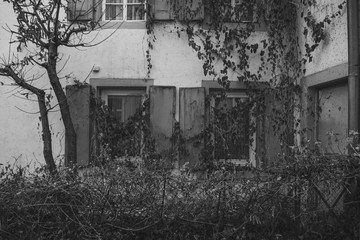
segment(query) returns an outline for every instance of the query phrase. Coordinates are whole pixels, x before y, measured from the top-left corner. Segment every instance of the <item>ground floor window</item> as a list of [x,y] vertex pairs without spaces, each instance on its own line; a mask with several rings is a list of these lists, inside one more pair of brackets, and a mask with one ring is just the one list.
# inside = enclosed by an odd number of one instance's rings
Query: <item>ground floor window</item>
[[143,97],[146,91],[140,90],[103,90],[101,93],[101,97],[104,102],[108,106],[109,112],[114,119],[120,123],[126,123],[129,119],[131,117],[141,108],[142,104]]
[[214,158],[218,160],[230,160],[245,163],[251,161],[255,147],[255,142],[253,141],[255,132],[251,130],[254,126],[254,122],[251,118],[251,104],[247,95],[243,92],[239,92],[235,93],[227,94],[225,96],[217,95],[212,95],[211,106],[210,120],[212,123],[214,151]]

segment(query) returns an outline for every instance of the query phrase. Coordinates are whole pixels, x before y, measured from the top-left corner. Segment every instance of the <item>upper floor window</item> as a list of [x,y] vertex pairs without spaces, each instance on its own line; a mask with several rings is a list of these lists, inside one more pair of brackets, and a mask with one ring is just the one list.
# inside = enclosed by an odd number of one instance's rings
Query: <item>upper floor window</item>
[[226,0],[224,4],[225,10],[224,8],[225,19],[226,21],[231,22],[256,22],[255,14],[256,1],[250,0]]
[[146,4],[145,0],[105,0],[104,3],[105,14],[104,15],[104,20],[109,21],[109,20],[114,21],[141,21],[145,20],[145,10]]

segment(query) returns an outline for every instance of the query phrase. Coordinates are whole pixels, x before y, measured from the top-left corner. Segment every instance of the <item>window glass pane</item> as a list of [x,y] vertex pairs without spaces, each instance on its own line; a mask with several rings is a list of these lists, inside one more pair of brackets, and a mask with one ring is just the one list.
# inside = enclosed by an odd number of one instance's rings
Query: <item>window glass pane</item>
[[130,96],[114,95],[108,95],[108,106],[110,114],[118,121],[121,122],[127,122],[127,121],[130,117],[134,116],[137,111],[141,106],[141,104],[142,96],[134,96],[128,95]]
[[108,106],[110,114],[118,121],[121,122],[123,121],[123,100],[122,96],[113,95],[109,95],[108,98]]
[[131,3],[144,3],[144,0],[129,0],[126,2]]
[[123,6],[115,5],[106,5],[106,10],[105,19],[108,20],[122,20],[123,18]]
[[123,3],[123,0],[106,0],[106,3]]
[[145,10],[144,12],[144,7],[145,6],[137,4],[139,5],[128,5],[127,8],[127,20],[144,20],[144,16]]
[[249,131],[250,125],[249,106],[247,103],[247,98],[227,98],[225,99],[215,98],[214,121],[215,153],[215,159],[237,159],[241,160],[249,158]]
[[141,102],[142,96],[124,96],[124,120],[125,122],[131,117],[135,115],[137,111],[141,106]]

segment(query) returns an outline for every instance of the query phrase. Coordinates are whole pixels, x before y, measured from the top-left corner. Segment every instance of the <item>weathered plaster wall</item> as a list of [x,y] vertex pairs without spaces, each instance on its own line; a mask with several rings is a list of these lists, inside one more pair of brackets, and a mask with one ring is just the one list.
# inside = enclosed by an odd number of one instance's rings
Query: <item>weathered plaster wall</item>
[[[86,37],[88,42],[97,45],[93,47],[75,49],[71,48],[62,48],[60,56],[62,60],[59,66],[60,74],[64,86],[72,83],[76,80],[89,83],[90,78],[142,79],[147,78],[147,66],[146,53],[148,46],[146,29],[109,29],[96,31]],[[0,164],[9,161],[13,162],[13,158],[19,158],[19,163],[23,164],[35,160],[43,163],[42,153],[41,130],[39,124],[37,103],[24,100],[17,97],[19,89],[8,86],[0,86],[0,124],[1,128],[0,143]],[[184,33],[180,38],[174,30],[174,23],[156,23],[154,31],[157,40],[153,43],[154,47],[150,52],[152,68],[149,78],[154,79],[154,85],[176,86],[177,93],[180,87],[200,87],[202,80],[206,79],[203,73],[202,62],[198,59],[196,53],[188,46],[187,37]],[[64,151],[64,131],[58,109],[55,108],[50,117],[53,136],[54,155],[61,161]],[[7,25],[12,26],[15,22],[11,7],[7,3],[0,2],[0,26]],[[11,35],[0,28],[0,56],[9,57],[8,45]],[[254,36],[253,41],[265,38],[267,33],[261,32]],[[38,80],[39,86],[46,86],[46,76]],[[0,82],[11,83],[7,79],[0,77]],[[25,49],[19,53],[13,49],[14,54],[25,54]],[[91,71],[94,66],[101,69],[97,72]],[[178,119],[179,107],[177,103],[176,118]],[[254,55],[252,59],[255,63],[258,56]],[[230,79],[236,80],[236,75],[231,75]],[[22,112],[17,108],[22,109],[33,114]],[[36,72],[35,68],[30,72]]]
[[[332,20],[331,24],[326,26],[326,39],[320,43],[320,45],[313,54],[314,57],[311,63],[306,64],[306,76],[322,71],[327,69],[347,62],[348,56],[347,24],[347,15],[346,4],[341,15]],[[338,7],[344,0],[318,0],[316,5],[310,8],[310,11],[317,20],[323,20],[326,15],[332,16],[331,15],[339,11]],[[302,41],[301,45],[303,54],[305,52],[304,43],[312,43],[310,32],[305,39],[302,34],[305,24],[302,18],[299,22],[299,33]],[[307,14],[306,9],[303,13]]]
[[[348,64],[348,46],[347,23],[347,8],[346,4],[341,11],[341,15],[332,20],[331,24],[326,26],[326,39],[320,43],[320,45],[313,54],[313,61],[305,66],[307,70],[304,77],[301,81],[302,89],[302,96],[301,103],[303,111],[302,114],[301,128],[307,130],[304,140],[309,141],[310,146],[314,146],[315,142],[324,142],[331,136],[327,133],[335,132],[341,141],[346,137],[348,112],[347,99],[347,91],[337,91],[338,84],[344,84],[342,90],[347,89]],[[323,20],[327,14],[330,16],[339,11],[339,5],[344,1],[340,0],[317,0],[318,4],[310,9],[311,13],[315,16],[317,20]],[[310,35],[305,39],[302,34],[304,25],[304,21],[299,21],[299,32],[302,42],[301,47],[306,41],[311,45],[312,41]],[[330,98],[330,94],[324,99],[324,92],[328,91],[332,93]],[[341,148],[345,147],[343,143],[337,144]],[[305,51],[303,47],[302,52]]]
[[[38,106],[36,102],[27,99],[21,94],[21,89],[11,86],[9,81],[5,78],[0,76],[0,160],[0,164],[8,162],[12,164],[16,163],[22,165],[29,164],[33,165],[43,161],[42,152],[41,135],[39,125]],[[4,30],[3,27],[12,26],[16,23],[15,17],[10,4],[0,2],[0,61],[8,61],[12,55],[16,56],[22,52],[17,52],[15,44],[8,46],[12,38],[10,33]],[[55,156],[64,150],[63,146],[60,142],[62,132],[54,131],[54,152]],[[55,125],[59,118],[56,114],[51,114],[50,118],[53,128],[56,129]]]

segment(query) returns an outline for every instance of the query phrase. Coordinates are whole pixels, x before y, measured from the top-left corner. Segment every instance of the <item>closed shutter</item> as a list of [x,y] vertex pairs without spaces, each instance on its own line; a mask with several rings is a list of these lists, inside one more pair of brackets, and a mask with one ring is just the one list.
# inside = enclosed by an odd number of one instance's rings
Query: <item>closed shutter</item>
[[[66,86],[66,92],[72,121],[74,125],[77,137],[77,164],[81,166],[85,166],[89,163],[90,151],[90,96],[91,90],[90,86]],[[69,147],[66,145],[65,149]]]
[[182,156],[180,164],[180,167],[188,161],[191,167],[192,167],[200,163],[200,158],[201,150],[203,147],[203,139],[199,136],[204,129],[205,123],[205,88],[180,88],[179,100],[180,116],[179,114],[180,125],[183,135],[185,139],[185,147],[189,154],[186,156]]
[[278,154],[282,152],[280,138],[281,138],[280,134],[284,131],[283,123],[279,122],[279,115],[281,112],[281,101],[277,99],[276,94],[276,90],[268,89],[266,92],[264,104],[265,104],[265,108],[262,126],[263,134],[263,142],[258,146],[263,148],[263,154],[261,154],[263,158],[262,162],[265,166],[275,162],[278,157]]
[[171,149],[171,138],[175,121],[176,101],[176,87],[154,86],[150,86],[150,123],[152,135],[155,141],[156,145],[156,150],[160,153],[167,150]]
[[174,1],[175,0],[149,0],[149,4],[151,8],[151,12],[155,20],[172,20],[174,19],[172,9],[173,9]]
[[[68,0],[68,7],[67,14],[68,20],[73,21],[88,21],[93,19],[93,15],[94,11],[93,6],[93,0]],[[98,3],[96,6],[99,5]]]

